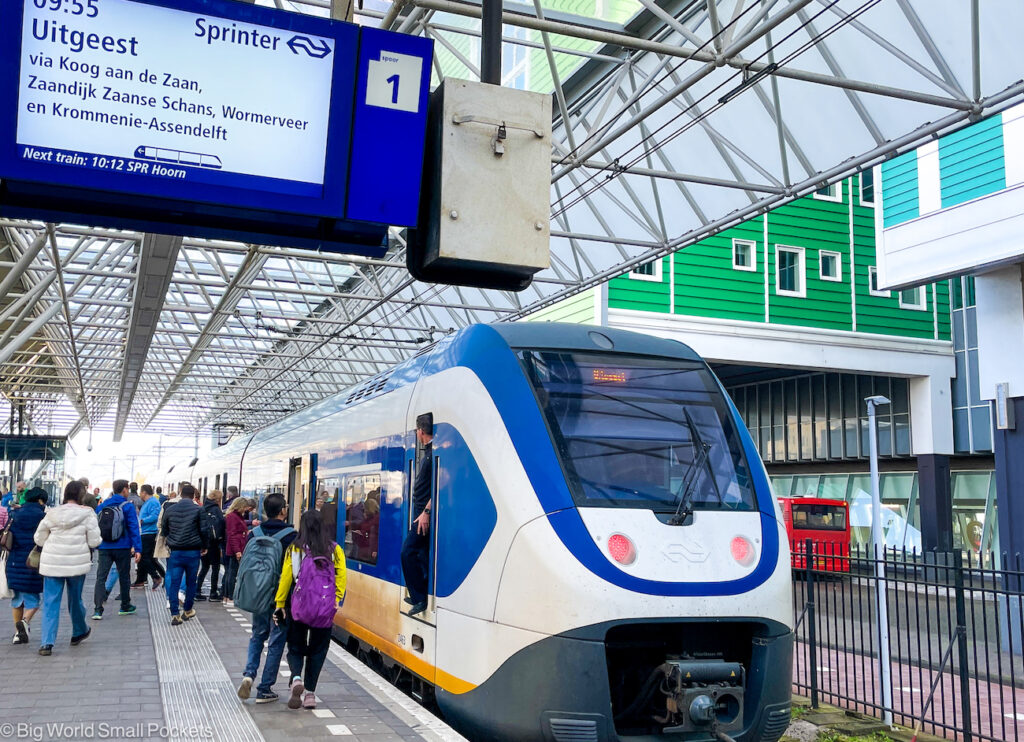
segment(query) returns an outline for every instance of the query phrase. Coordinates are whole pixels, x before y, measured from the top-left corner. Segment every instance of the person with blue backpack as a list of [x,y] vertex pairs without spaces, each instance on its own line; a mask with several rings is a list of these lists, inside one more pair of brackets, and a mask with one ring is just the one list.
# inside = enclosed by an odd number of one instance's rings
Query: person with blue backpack
[[346,586],[346,565],[344,552],[328,529],[320,512],[310,509],[301,516],[298,537],[285,552],[280,581],[276,597],[275,623],[279,626],[287,625],[288,663],[291,676],[288,708],[314,709],[316,705],[315,691],[322,668],[330,647],[332,626],[337,609],[344,601]]
[[237,691],[238,698],[245,700],[250,697],[265,644],[267,652],[261,681],[257,689],[256,703],[269,703],[278,700],[278,695],[271,689],[278,676],[287,637],[287,628],[274,622],[275,600],[279,585],[284,553],[298,535],[285,519],[286,501],[282,494],[272,493],[263,498],[264,521],[253,529],[242,553],[233,587],[234,606],[252,614],[252,629],[242,681]]
[[98,549],[98,558],[94,594],[94,607],[93,620],[102,620],[104,604],[109,593],[105,584],[112,565],[116,565],[121,590],[119,616],[134,615],[138,610],[130,601],[131,560],[141,560],[142,546],[138,514],[135,506],[127,499],[130,489],[128,480],[119,479],[114,481],[111,495],[96,508],[102,541]]
[[6,561],[6,576],[9,589],[15,592],[11,604],[15,631],[12,644],[27,644],[29,640],[29,628],[31,620],[41,605],[41,595],[43,591],[43,579],[36,570],[27,566],[27,558],[35,546],[34,535],[39,524],[45,516],[46,491],[40,488],[31,488],[26,495],[24,504],[13,511],[10,518],[9,531],[11,538],[11,548]]

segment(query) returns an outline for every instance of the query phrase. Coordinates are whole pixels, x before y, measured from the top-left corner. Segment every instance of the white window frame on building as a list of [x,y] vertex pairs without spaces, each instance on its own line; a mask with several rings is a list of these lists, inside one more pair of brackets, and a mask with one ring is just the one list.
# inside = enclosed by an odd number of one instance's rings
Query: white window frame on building
[[[775,249],[775,261],[776,265],[775,276],[775,291],[777,295],[800,298],[805,298],[807,286],[806,277],[806,261],[805,248],[794,246],[776,244]],[[783,289],[780,285],[780,253],[787,252],[798,255],[798,289],[794,290]]]
[[877,288],[877,266],[868,266],[868,287],[870,295],[878,297],[891,298],[891,292],[888,290],[881,290]]
[[[742,271],[757,272],[757,241],[741,239],[732,239],[732,263],[733,269]],[[750,261],[750,265],[744,265],[737,262],[737,246],[743,246],[749,249],[748,256]]]
[[878,173],[876,173],[874,168],[869,168],[868,170],[862,171],[858,174],[858,180],[859,202],[861,206],[875,206],[877,202],[873,199],[869,200],[864,198],[864,193],[863,176],[866,172],[871,173],[872,181],[872,190],[875,190],[876,185],[879,181]]
[[[899,297],[899,305],[901,309],[906,309],[920,311],[928,311],[927,300],[927,292],[925,286],[918,286],[898,291]],[[917,302],[909,302],[905,301],[904,297],[907,292],[916,292]]]
[[[628,274],[630,279],[654,282],[661,282],[663,278],[662,266],[663,258],[657,258],[653,260],[636,266]],[[653,268],[653,273],[640,272],[642,269]]]
[[812,195],[816,199],[834,202],[842,202],[842,181],[838,181],[815,191]]
[[[836,251],[822,250],[819,253],[819,277],[821,281],[838,282],[842,282],[842,254]],[[826,274],[824,270],[825,260],[826,256],[834,260],[835,274],[831,275]]]

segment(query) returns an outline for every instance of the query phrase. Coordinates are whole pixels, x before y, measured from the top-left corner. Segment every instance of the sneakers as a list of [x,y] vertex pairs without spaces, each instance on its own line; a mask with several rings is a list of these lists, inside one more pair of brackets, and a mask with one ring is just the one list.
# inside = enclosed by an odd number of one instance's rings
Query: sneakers
[[130,585],[131,589],[141,589],[146,587],[146,583],[144,582],[140,582],[136,583],[133,583]]
[[50,656],[52,653],[52,645],[42,645],[38,651],[38,654],[42,656]]
[[179,614],[173,614],[170,622],[172,626],[177,626],[183,624],[183,617]]
[[302,708],[307,709],[316,709],[316,697],[314,693],[310,691],[306,691],[304,695],[302,702]]
[[255,702],[258,704],[269,703],[277,701],[279,697],[279,695],[271,691],[258,691]]
[[210,603],[211,602],[222,602],[223,599],[221,595],[217,593],[211,593],[208,599]]
[[152,590],[159,590],[162,586],[164,582],[164,578],[155,578],[153,583]]
[[92,620],[102,620],[103,616],[103,612],[102,609],[96,609],[91,617]]
[[15,626],[16,632],[12,642],[14,644],[25,644],[29,643],[29,635],[30,631],[28,622],[24,620],[21,620],[16,622]]
[[85,633],[80,635],[74,636],[71,638],[70,643],[71,646],[78,646],[81,642],[85,640],[89,637],[91,633],[91,629],[87,629]]
[[203,602],[208,600],[208,596],[204,594],[197,592],[194,597],[195,602],[196,601]]
[[237,691],[237,696],[244,701],[250,698],[252,686],[254,679],[245,675]]
[[422,601],[412,606],[407,615],[412,616],[416,615],[425,611],[427,607],[427,601]]
[[186,621],[196,617],[196,613],[195,609],[191,609],[183,612],[182,617]]
[[289,709],[297,709],[301,707],[302,703],[302,695],[304,691],[304,685],[302,679],[296,676],[291,682],[290,687],[290,696],[287,704]]
[[124,616],[133,615],[137,613],[137,609],[135,605],[130,605],[126,608],[122,608],[119,612],[118,616]]

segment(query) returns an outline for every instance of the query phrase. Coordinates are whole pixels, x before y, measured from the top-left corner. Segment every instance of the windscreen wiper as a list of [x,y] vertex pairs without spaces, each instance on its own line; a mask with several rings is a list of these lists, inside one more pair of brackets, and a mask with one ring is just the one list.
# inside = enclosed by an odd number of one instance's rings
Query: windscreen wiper
[[[682,525],[687,522],[693,513],[692,500],[693,493],[704,467],[708,462],[711,445],[705,441],[701,435],[688,410],[684,406],[683,411],[695,450],[695,454],[681,481],[676,494],[678,505],[675,513],[668,521],[669,525]],[[709,469],[711,481],[720,503],[724,502],[718,487],[713,470]]]

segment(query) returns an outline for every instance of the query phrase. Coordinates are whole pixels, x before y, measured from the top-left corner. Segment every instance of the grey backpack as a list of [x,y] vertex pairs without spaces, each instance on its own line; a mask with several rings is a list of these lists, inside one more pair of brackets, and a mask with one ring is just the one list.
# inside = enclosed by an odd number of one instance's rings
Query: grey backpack
[[282,529],[272,536],[266,535],[261,526],[253,530],[252,537],[244,550],[239,564],[234,593],[234,603],[237,608],[258,615],[269,613],[273,608],[282,569],[284,549],[282,543],[284,537],[294,532],[294,528],[289,527]]

